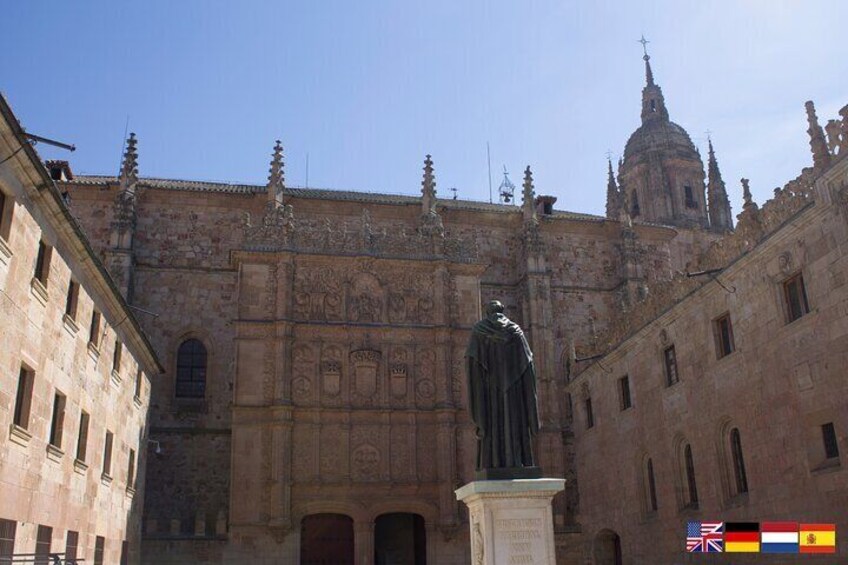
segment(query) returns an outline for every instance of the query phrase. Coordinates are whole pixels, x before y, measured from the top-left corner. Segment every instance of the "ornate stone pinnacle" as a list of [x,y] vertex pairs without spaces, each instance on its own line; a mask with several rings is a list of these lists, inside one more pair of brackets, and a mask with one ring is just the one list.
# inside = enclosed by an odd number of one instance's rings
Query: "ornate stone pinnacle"
[[267,185],[268,201],[272,203],[282,203],[282,193],[285,187],[284,180],[284,164],[283,147],[280,140],[276,140],[270,165],[268,181]]
[[810,145],[813,156],[814,167],[824,167],[830,165],[831,157],[823,131],[817,120],[814,103],[808,100],[805,105],[809,127],[807,131],[810,138]]
[[436,184],[434,174],[433,162],[430,154],[427,154],[424,162],[422,186],[422,214],[435,214],[436,198]]
[[119,182],[121,190],[133,190],[138,179],[138,164],[137,141],[135,133],[131,133],[127,140],[120,173]]
[[744,203],[743,207],[747,208],[748,207],[757,205],[753,201],[749,186],[749,179],[745,178],[741,178],[741,182],[743,190],[743,197]]
[[523,190],[523,198],[522,203],[523,215],[525,222],[538,222],[535,204],[535,195],[532,171],[529,164],[524,171]]

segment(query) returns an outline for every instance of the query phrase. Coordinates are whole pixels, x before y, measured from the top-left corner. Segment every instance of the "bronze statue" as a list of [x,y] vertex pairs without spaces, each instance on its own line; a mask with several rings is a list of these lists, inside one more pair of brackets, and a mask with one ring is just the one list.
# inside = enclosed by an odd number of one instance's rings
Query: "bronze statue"
[[493,300],[486,305],[484,318],[474,325],[466,353],[470,415],[477,428],[478,448],[476,469],[478,480],[491,480],[541,477],[541,469],[536,465],[532,449],[532,438],[539,430],[535,372],[532,353],[521,328],[505,316],[503,303]]

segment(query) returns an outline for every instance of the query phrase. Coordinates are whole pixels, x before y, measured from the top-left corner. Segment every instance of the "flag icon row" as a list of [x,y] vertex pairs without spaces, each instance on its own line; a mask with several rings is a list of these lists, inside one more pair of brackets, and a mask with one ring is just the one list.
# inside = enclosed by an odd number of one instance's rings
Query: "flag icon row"
[[808,524],[793,522],[711,522],[688,521],[687,526],[686,551],[694,553],[721,552],[746,553],[835,553],[836,549],[835,535],[836,531],[835,524]]

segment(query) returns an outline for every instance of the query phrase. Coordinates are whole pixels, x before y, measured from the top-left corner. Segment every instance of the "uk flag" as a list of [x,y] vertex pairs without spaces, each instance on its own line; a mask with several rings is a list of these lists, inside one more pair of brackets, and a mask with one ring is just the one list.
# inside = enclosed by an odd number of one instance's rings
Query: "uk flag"
[[689,521],[687,524],[687,535],[686,548],[687,552],[723,552],[723,538],[724,522],[709,522]]

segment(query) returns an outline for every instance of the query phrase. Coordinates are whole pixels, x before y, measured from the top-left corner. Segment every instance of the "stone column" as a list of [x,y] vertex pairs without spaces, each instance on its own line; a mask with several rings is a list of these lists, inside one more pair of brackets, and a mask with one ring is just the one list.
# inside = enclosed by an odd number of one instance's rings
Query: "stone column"
[[362,521],[356,520],[354,523],[354,536],[355,556],[354,565],[372,565],[374,558],[374,537],[375,523],[372,521]]
[[455,491],[457,498],[468,506],[470,519],[471,562],[475,565],[513,565],[517,564],[556,565],[552,510],[552,497],[564,489],[565,479],[533,479],[498,481],[474,481]]

